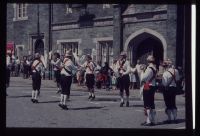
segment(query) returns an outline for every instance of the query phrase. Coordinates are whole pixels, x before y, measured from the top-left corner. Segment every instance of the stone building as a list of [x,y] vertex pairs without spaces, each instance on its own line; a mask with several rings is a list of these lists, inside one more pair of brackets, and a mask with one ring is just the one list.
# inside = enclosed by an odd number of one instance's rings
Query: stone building
[[[111,65],[113,59],[117,58],[122,50],[127,51],[128,55],[128,58],[132,64],[135,64],[137,59],[140,59],[144,64],[146,61],[145,57],[149,54],[153,54],[156,58],[156,63],[159,64],[164,58],[171,58],[176,65],[180,66],[184,66],[184,50],[185,46],[184,29],[184,15],[185,9],[183,5],[164,5],[150,4],[146,5],[142,4],[65,4],[38,4],[26,4],[7,4],[7,42],[14,42],[16,50],[16,55],[20,56],[31,54],[38,51],[44,54],[52,50],[64,54],[65,50],[70,48],[80,56],[87,54],[92,54],[94,60],[102,63],[108,61]],[[36,43],[38,32],[40,35],[40,44]],[[39,23],[39,33],[38,30],[38,21]],[[38,16],[39,14],[39,22],[38,20]]]

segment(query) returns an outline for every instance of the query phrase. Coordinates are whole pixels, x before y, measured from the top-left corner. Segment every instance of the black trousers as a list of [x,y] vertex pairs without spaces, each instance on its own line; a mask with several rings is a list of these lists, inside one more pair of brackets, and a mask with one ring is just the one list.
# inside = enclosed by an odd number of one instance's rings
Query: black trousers
[[27,65],[24,65],[24,72],[23,70],[24,74],[24,78],[28,78],[29,68]]
[[61,79],[60,70],[54,70],[54,77],[56,82],[59,83],[60,83],[60,77]]
[[32,84],[33,90],[40,90],[41,84],[41,76],[40,72],[32,72]]
[[126,95],[127,96],[129,96],[129,92],[130,80],[129,75],[125,75],[123,76],[118,78],[118,82],[120,90],[120,95],[122,96],[125,89]]
[[6,87],[8,87],[10,83],[10,69],[8,68],[6,68]]
[[95,78],[94,74],[86,74],[86,84],[88,88],[89,89],[93,89],[94,87],[95,82]]
[[143,94],[144,108],[147,109],[155,109],[154,97],[156,89],[156,87],[152,86],[151,85],[149,90],[143,90]]
[[164,92],[163,90],[163,95],[166,107],[166,110],[171,109],[169,110],[176,109],[177,109],[176,104],[176,92],[175,94],[176,90],[176,87],[167,87],[169,88],[165,88]]
[[70,93],[70,90],[72,82],[72,76],[69,76],[61,75],[60,81],[61,89],[61,94],[68,95],[69,97]]

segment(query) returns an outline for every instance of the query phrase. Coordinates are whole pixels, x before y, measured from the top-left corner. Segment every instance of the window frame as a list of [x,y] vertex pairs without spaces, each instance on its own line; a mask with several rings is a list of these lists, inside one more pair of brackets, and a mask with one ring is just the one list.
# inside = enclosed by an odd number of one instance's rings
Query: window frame
[[103,9],[107,9],[111,8],[111,4],[103,4]]
[[66,11],[65,12],[68,16],[68,14],[72,14],[73,12],[72,7],[69,7],[69,4],[66,4]]
[[14,16],[13,21],[15,21],[28,20],[27,11],[28,4],[24,3],[19,3],[21,4],[15,4],[13,5],[14,11]]

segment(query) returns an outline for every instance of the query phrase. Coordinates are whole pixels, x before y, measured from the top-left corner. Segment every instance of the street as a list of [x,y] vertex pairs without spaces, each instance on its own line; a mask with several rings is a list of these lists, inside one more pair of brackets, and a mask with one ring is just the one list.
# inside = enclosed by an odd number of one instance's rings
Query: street
[[140,100],[139,95],[139,90],[130,90],[130,107],[119,107],[120,101],[119,94],[119,90],[115,90],[107,91],[104,89],[99,90],[95,89],[95,93],[96,97],[94,101],[88,101],[88,95],[87,88],[73,84],[71,88],[71,94],[70,99],[67,103],[69,110],[64,110],[59,107],[58,104],[60,100],[60,95],[55,93],[57,92],[56,83],[52,80],[42,80],[41,91],[38,104],[31,103],[32,79],[24,79],[21,77],[11,77],[10,82],[10,86],[7,90],[8,95],[6,101],[6,127],[18,127],[57,128],[154,128],[185,129],[185,99],[182,95],[178,95],[176,99],[177,106],[178,110],[178,124],[163,124],[162,122],[167,119],[165,112],[165,105],[163,99],[162,93],[156,93],[155,97],[156,113],[156,121],[157,125],[149,127],[139,125],[146,120],[143,110],[143,101]]

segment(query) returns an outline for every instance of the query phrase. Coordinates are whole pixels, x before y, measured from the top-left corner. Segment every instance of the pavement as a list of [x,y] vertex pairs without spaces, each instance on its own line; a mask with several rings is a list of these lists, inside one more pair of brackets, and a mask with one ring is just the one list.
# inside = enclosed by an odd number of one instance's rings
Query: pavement
[[140,100],[139,95],[139,90],[135,89],[130,91],[130,107],[119,107],[120,101],[119,94],[119,90],[113,90],[107,91],[104,89],[95,89],[95,93],[96,97],[94,101],[88,101],[88,95],[87,88],[82,86],[77,86],[77,84],[72,84],[71,91],[70,101],[67,102],[69,110],[65,110],[61,109],[58,105],[60,99],[60,95],[56,93],[56,83],[52,80],[42,80],[41,93],[38,104],[34,104],[30,101],[31,97],[32,85],[31,79],[24,79],[21,77],[11,77],[10,86],[7,90],[8,95],[6,101],[6,127],[20,127],[43,128],[142,128],[155,129],[159,128],[174,129],[185,129],[185,98],[181,95],[176,96],[176,102],[178,109],[178,124],[164,124],[163,121],[167,119],[165,112],[165,105],[163,99],[162,93],[155,93],[156,117],[156,125],[149,127],[139,125],[146,120],[143,111],[143,101]]

